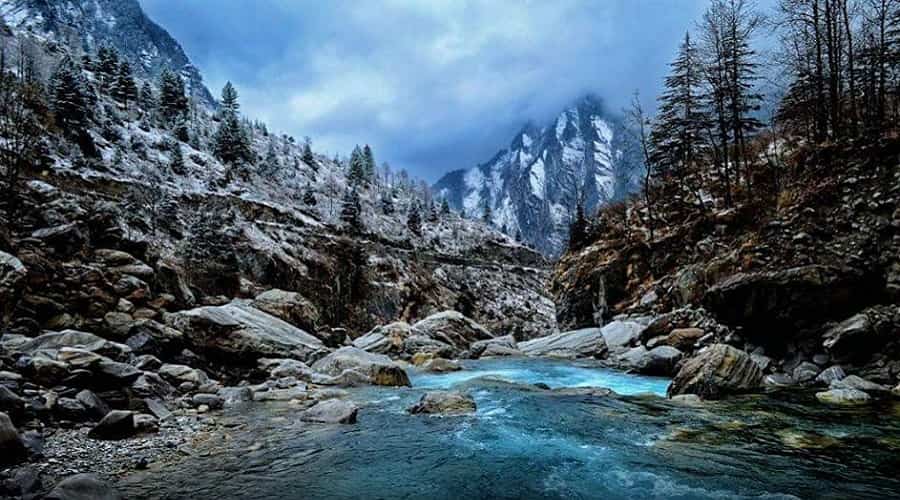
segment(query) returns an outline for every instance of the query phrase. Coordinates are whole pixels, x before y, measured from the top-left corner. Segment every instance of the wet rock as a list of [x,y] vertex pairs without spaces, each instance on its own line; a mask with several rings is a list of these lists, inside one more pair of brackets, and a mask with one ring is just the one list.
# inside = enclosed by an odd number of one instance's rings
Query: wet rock
[[714,344],[682,363],[678,372],[668,390],[669,397],[680,394],[696,394],[705,399],[718,399],[730,394],[754,391],[760,387],[763,379],[762,371],[747,353],[725,344]]
[[795,367],[792,373],[792,377],[798,384],[805,384],[814,380],[820,372],[819,368],[816,364],[805,361],[800,363],[797,367]]
[[131,323],[128,330],[126,344],[130,346],[135,354],[149,354],[162,357],[165,353],[177,352],[183,347],[184,337],[182,332],[151,319],[142,319]]
[[518,348],[528,356],[539,356],[565,358],[586,358],[590,357],[601,358],[607,354],[607,347],[601,328],[587,328],[585,329],[563,332],[518,343]]
[[829,329],[823,336],[823,346],[837,357],[843,359],[867,359],[871,354],[879,352],[884,346],[886,342],[892,339],[900,324],[900,306],[875,306],[867,309],[843,321]]
[[768,387],[781,388],[795,386],[797,383],[792,376],[786,374],[780,373],[766,375],[763,381],[763,384]]
[[230,405],[245,402],[252,401],[254,396],[253,391],[248,387],[224,387],[218,391],[218,395],[222,397],[226,405]]
[[482,326],[473,320],[456,311],[445,311],[430,316],[412,325],[411,330],[411,335],[419,335],[445,343],[460,351],[466,350],[476,341],[491,339],[495,337]]
[[759,366],[761,370],[766,371],[772,363],[772,359],[770,357],[760,354],[751,354],[751,359]]
[[4,252],[0,251],[0,325],[6,325],[21,295],[27,275],[27,270],[20,260],[14,256]]
[[273,359],[263,358],[258,361],[258,365],[260,369],[268,373],[269,379],[278,379],[286,377],[293,377],[302,380],[309,380],[312,376],[313,371],[308,365],[300,361],[292,359]]
[[474,399],[470,396],[459,392],[451,391],[432,391],[423,395],[420,401],[407,410],[413,414],[433,414],[456,415],[474,413],[476,410],[476,405]]
[[525,354],[521,351],[517,349],[511,348],[498,344],[490,344],[480,353],[480,358],[505,357],[511,357],[524,356]]
[[4,412],[14,418],[20,417],[25,408],[26,400],[3,385],[0,385],[0,412]]
[[119,387],[129,386],[141,376],[142,372],[129,364],[117,362],[109,360],[101,360],[94,368],[95,374],[101,378],[102,386]]
[[816,397],[820,402],[831,404],[842,405],[865,404],[872,398],[866,393],[860,390],[848,388],[842,389],[829,389],[831,390],[816,393]]
[[91,429],[88,435],[91,439],[110,440],[123,439],[134,435],[136,431],[134,423],[134,412],[119,410],[113,410],[106,415],[95,427]]
[[872,382],[855,375],[850,375],[839,380],[833,381],[830,385],[830,389],[853,389],[868,392],[879,392],[884,393],[890,391],[890,387]]
[[236,362],[245,362],[254,361],[260,358],[293,358],[308,362],[318,359],[327,351],[324,345],[319,339],[300,329],[276,317],[249,306],[245,301],[236,300],[222,306],[208,306],[181,312],[170,315],[172,327],[184,333],[186,339],[193,345],[205,351]]
[[160,399],[147,399],[143,400],[148,411],[160,421],[165,421],[172,417],[172,413]]
[[461,351],[446,343],[429,337],[424,335],[411,335],[403,341],[402,349],[404,353],[429,353],[436,357],[444,357],[451,358],[457,356]]
[[67,398],[59,398],[54,407],[54,413],[61,419],[80,422],[92,419],[85,406],[79,401],[73,398]]
[[670,346],[683,351],[693,348],[697,341],[705,335],[704,329],[696,328],[679,328],[671,331],[665,338],[665,340],[661,344]]
[[131,388],[135,395],[140,398],[144,398],[167,399],[177,392],[175,387],[156,373],[150,372],[144,372],[136,379]]
[[108,359],[98,354],[84,349],[71,347],[62,347],[57,353],[56,360],[64,363],[75,369],[91,369],[102,360]]
[[18,348],[23,352],[31,354],[41,351],[56,351],[64,347],[80,348],[117,361],[126,361],[131,354],[131,349],[126,345],[109,341],[90,333],[73,330],[65,330],[60,332],[51,332],[43,334],[23,344]]
[[67,478],[62,481],[46,496],[46,500],[122,500],[123,497],[117,492],[93,474],[79,474]]
[[425,362],[422,366],[422,369],[426,371],[440,373],[458,371],[462,370],[462,366],[459,363],[441,358],[435,358]]
[[841,366],[837,365],[828,368],[823,371],[816,377],[815,381],[820,384],[829,385],[834,382],[844,379],[847,376]]
[[320,319],[319,313],[315,305],[299,293],[273,289],[257,295],[253,301],[253,306],[258,309],[283,320],[299,328],[309,332],[315,332]]
[[473,359],[481,358],[487,350],[492,347],[493,356],[501,356],[511,352],[519,352],[517,341],[511,334],[506,336],[498,337],[491,339],[479,341],[472,343],[469,349],[470,355]]
[[14,465],[26,459],[27,453],[24,444],[10,418],[6,413],[0,413],[0,465],[5,466]]
[[157,419],[155,416],[147,414],[136,414],[134,417],[134,426],[137,433],[154,433],[159,431],[159,424]]
[[702,404],[702,399],[695,394],[681,394],[681,395],[672,396],[671,400],[674,402],[690,406],[698,405]]
[[345,400],[335,399],[329,399],[319,402],[310,408],[301,413],[300,419],[308,422],[337,424],[352,424],[356,423],[359,408],[351,402]]
[[265,388],[268,390],[254,391],[253,394],[253,401],[280,401],[303,400],[307,398],[308,394],[307,388],[304,384],[293,387],[280,389],[276,388]]
[[380,354],[391,355],[398,355],[404,352],[404,343],[411,333],[411,326],[405,322],[395,322],[389,324],[380,326],[375,328],[366,334],[358,338],[353,341],[353,346],[366,351]]
[[134,359],[132,363],[134,367],[140,370],[145,371],[156,371],[160,369],[163,364],[158,358],[152,355],[145,354],[138,356]]
[[657,376],[672,376],[679,361],[682,359],[683,355],[678,349],[670,346],[658,346],[648,351],[644,346],[638,346],[626,352],[621,358],[626,367],[630,368],[639,373]]
[[346,370],[355,370],[366,376],[372,384],[378,385],[401,386],[406,386],[410,385],[408,377],[405,371],[386,356],[371,353],[350,346],[341,348],[321,359],[312,365],[312,369],[317,372],[334,377],[340,375]]
[[46,387],[52,387],[58,384],[69,376],[69,371],[68,366],[64,363],[40,357],[34,357],[29,360],[25,367],[25,371],[30,375],[35,382]]
[[40,473],[36,467],[30,466],[24,466],[18,468],[11,472],[8,479],[0,483],[0,496],[20,497],[31,498],[36,498],[33,494],[37,493],[41,486]]

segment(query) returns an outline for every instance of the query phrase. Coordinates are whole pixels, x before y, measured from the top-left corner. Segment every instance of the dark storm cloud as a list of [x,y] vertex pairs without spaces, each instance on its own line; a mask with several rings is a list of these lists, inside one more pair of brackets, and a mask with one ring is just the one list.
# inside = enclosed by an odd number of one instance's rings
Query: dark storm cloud
[[245,113],[270,123],[271,128],[298,136],[310,135],[319,150],[346,153],[356,143],[371,143],[379,158],[433,180],[449,169],[466,167],[489,158],[528,120],[543,123],[577,97],[589,91],[604,98],[615,111],[625,106],[634,90],[639,89],[647,102],[657,93],[668,63],[686,29],[691,28],[707,3],[703,0],[466,1],[460,0],[310,1],[266,0],[140,0],[150,16],[173,34],[200,68],[215,94],[227,79],[238,85]]

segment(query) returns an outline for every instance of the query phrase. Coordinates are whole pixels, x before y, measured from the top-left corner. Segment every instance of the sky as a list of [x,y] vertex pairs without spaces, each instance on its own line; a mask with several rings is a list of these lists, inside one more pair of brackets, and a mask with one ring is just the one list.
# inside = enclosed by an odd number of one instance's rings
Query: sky
[[576,98],[590,92],[604,99],[612,113],[622,111],[637,89],[647,106],[651,106],[683,35],[701,16],[707,0],[166,0],[140,0],[149,17],[168,30],[182,45],[216,96],[227,80],[237,86],[244,114],[267,123],[270,129],[298,137],[311,136],[316,152],[347,155],[355,144],[371,144],[378,162],[385,162],[432,182],[448,171],[486,161],[506,145],[527,121],[545,125]]

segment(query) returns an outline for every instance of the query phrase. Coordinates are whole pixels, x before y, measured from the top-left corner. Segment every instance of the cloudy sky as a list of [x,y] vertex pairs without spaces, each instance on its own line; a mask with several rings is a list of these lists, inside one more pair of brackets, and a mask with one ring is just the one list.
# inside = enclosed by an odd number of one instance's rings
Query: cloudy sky
[[150,16],[180,41],[216,95],[227,79],[237,85],[245,113],[268,123],[272,129],[298,136],[311,135],[316,150],[346,154],[357,143],[371,143],[378,158],[434,182],[444,172],[488,160],[527,120],[545,124],[569,102],[589,91],[604,98],[613,112],[623,108],[636,88],[649,100],[658,91],[668,63],[685,31],[701,16],[706,0],[327,0],[140,0]]

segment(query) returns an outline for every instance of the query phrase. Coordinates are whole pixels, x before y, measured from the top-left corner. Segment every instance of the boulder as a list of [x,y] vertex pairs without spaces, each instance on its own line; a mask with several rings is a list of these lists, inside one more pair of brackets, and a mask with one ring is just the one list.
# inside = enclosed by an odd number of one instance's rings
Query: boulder
[[258,309],[283,320],[299,328],[309,332],[315,332],[320,320],[320,315],[315,305],[299,293],[273,289],[257,295],[251,304]]
[[25,460],[27,456],[27,452],[24,444],[9,416],[5,413],[0,413],[0,466],[5,466],[14,465]]
[[838,365],[834,365],[824,370],[816,377],[815,381],[820,384],[829,385],[834,382],[844,379],[846,375],[842,367]]
[[95,427],[91,429],[88,435],[91,439],[110,440],[123,439],[134,435],[136,431],[134,423],[134,412],[119,410],[113,410],[106,415]]
[[298,386],[286,388],[263,388],[265,390],[253,391],[253,401],[280,401],[305,400],[308,395],[307,387],[304,385],[298,385]]
[[606,345],[609,350],[610,354],[622,354],[636,344],[645,326],[637,322],[616,320],[602,327],[601,332]]
[[437,357],[444,357],[449,358],[456,357],[461,351],[446,343],[429,337],[424,335],[411,335],[404,340],[402,349],[405,354],[416,353],[429,353]]
[[678,363],[682,358],[683,354],[676,348],[669,346],[659,346],[652,349],[648,350],[642,346],[638,346],[628,351],[620,357],[624,365],[639,373],[657,376],[672,376]]
[[578,330],[563,332],[523,342],[518,343],[518,348],[528,356],[540,356],[564,358],[584,358],[588,357],[601,358],[607,354],[607,346],[600,328],[586,328]]
[[398,355],[404,352],[404,342],[410,335],[411,328],[409,324],[401,321],[379,326],[362,336],[353,341],[353,346],[366,351],[380,354],[393,355]]
[[661,343],[661,345],[667,345],[683,351],[693,348],[694,344],[705,335],[704,329],[696,328],[678,328],[672,330],[664,339]]
[[422,368],[424,371],[440,373],[458,371],[462,370],[462,367],[459,363],[441,358],[433,358],[422,364]]
[[763,383],[766,387],[781,388],[795,386],[797,383],[792,376],[781,373],[775,373],[764,376]]
[[455,391],[434,391],[425,393],[418,402],[407,410],[413,414],[433,414],[458,415],[474,413],[476,410],[476,404],[474,400],[471,396]]
[[377,385],[400,386],[409,386],[410,382],[405,371],[386,356],[367,352],[355,347],[343,347],[321,359],[312,365],[312,369],[317,372],[334,377],[341,375],[345,370],[355,370],[367,377],[370,383]]
[[880,352],[888,341],[893,339],[897,330],[900,326],[900,306],[876,306],[867,309],[835,325],[827,330],[823,336],[823,346],[836,357],[842,359],[852,359],[864,361],[874,353]]
[[846,405],[865,404],[872,398],[866,393],[856,389],[846,388],[844,389],[829,389],[831,390],[816,393],[816,398],[823,403],[839,405]]
[[184,337],[183,333],[149,318],[132,322],[128,328],[126,344],[137,354],[148,354],[160,356],[165,353],[178,352],[183,347]]
[[472,343],[469,349],[470,357],[476,359],[483,356],[485,351],[494,346],[494,352],[497,353],[519,351],[517,342],[512,335],[505,335],[507,336],[498,337],[486,340],[479,341]]
[[[149,372],[143,372],[134,382],[131,386],[131,389],[138,398],[148,398],[165,399],[170,397],[175,394],[176,388],[157,373]],[[191,382],[189,382],[197,386],[202,385]]]
[[0,328],[4,328],[8,321],[21,295],[27,275],[27,270],[20,260],[14,256],[0,250]]
[[25,406],[25,399],[4,386],[0,385],[0,412],[6,413],[14,418],[18,418],[24,410]]
[[221,306],[209,306],[176,313],[169,316],[172,327],[184,333],[185,339],[196,348],[227,361],[246,364],[255,362],[260,358],[293,358],[308,362],[314,361],[328,351],[319,339],[300,329],[278,318],[250,306],[244,301],[236,300]]
[[45,498],[47,500],[122,500],[123,498],[120,494],[92,474],[80,474],[68,477],[59,483]]
[[68,420],[78,422],[86,421],[92,419],[86,408],[81,402],[73,398],[61,397],[57,401],[53,408],[54,413],[60,418],[64,420]]
[[48,332],[28,341],[20,346],[19,350],[26,353],[33,354],[39,351],[57,351],[65,347],[80,348],[117,361],[126,361],[131,354],[131,350],[127,345],[109,341],[90,333],[73,330],[65,330],[60,332]]
[[83,390],[76,394],[75,399],[82,404],[90,418],[97,420],[101,419],[110,412],[109,406],[100,398],[94,393],[88,390]]
[[800,363],[797,367],[795,367],[792,373],[792,377],[798,384],[805,384],[811,382],[816,379],[820,371],[819,367],[816,364],[806,361]]
[[268,378],[273,379],[278,379],[286,377],[293,377],[297,379],[309,381],[312,376],[313,371],[306,363],[292,359],[273,359],[263,358],[258,361],[258,367],[262,370],[268,373]]
[[35,382],[46,387],[52,387],[58,384],[69,376],[69,368],[65,363],[41,357],[34,357],[27,361],[25,368],[25,372],[29,374]]
[[526,355],[522,351],[499,344],[489,344],[481,353],[479,357],[481,358],[502,357],[511,357],[522,356]]
[[95,375],[99,377],[99,381],[103,386],[112,387],[118,387],[129,386],[141,376],[142,372],[129,364],[116,362],[109,360],[102,360],[95,365],[94,370]]
[[200,393],[193,396],[191,402],[194,407],[198,407],[205,404],[209,409],[218,410],[224,408],[225,399],[217,395]]
[[754,391],[760,387],[763,379],[762,371],[747,353],[725,344],[714,344],[682,363],[668,390],[669,397],[680,394],[695,394],[705,399],[718,399],[730,394]]
[[356,424],[359,407],[349,401],[337,399],[327,399],[319,402],[310,408],[302,412],[300,416],[301,420],[309,422],[335,424]]
[[164,364],[158,371],[159,375],[171,383],[177,385],[185,382],[189,382],[199,386],[208,383],[209,379],[205,372],[201,370],[192,368],[186,365]]
[[494,336],[482,326],[473,320],[456,311],[445,311],[430,316],[412,325],[410,334],[424,336],[447,344],[460,351],[468,350],[473,342],[494,338]]
[[878,392],[885,393],[891,391],[890,387],[872,382],[855,375],[850,375],[838,380],[831,382],[829,386],[832,389],[853,389],[868,392]]

